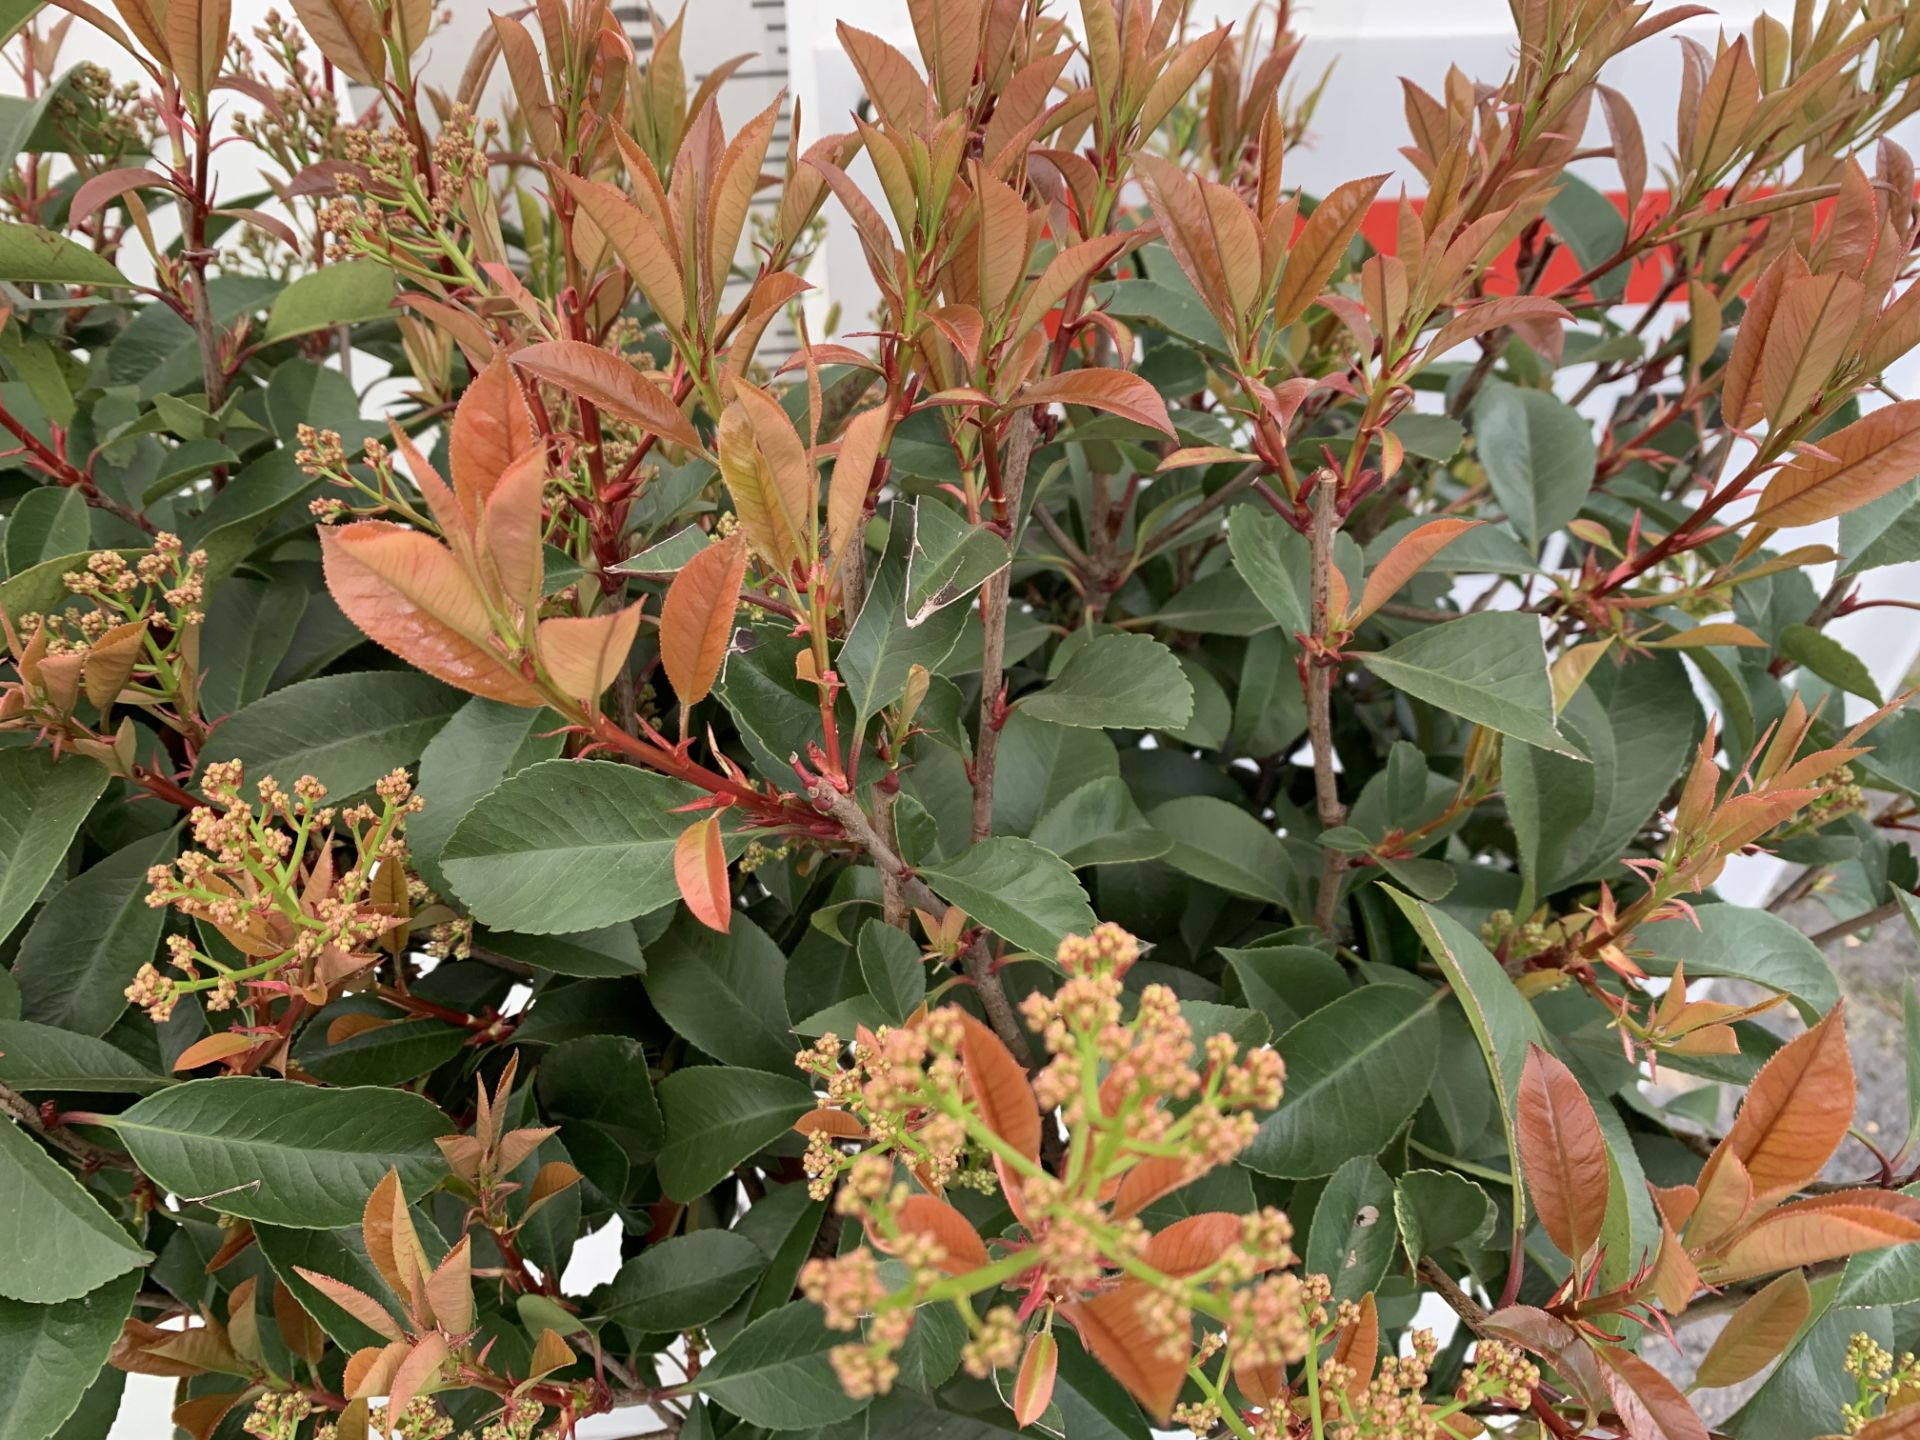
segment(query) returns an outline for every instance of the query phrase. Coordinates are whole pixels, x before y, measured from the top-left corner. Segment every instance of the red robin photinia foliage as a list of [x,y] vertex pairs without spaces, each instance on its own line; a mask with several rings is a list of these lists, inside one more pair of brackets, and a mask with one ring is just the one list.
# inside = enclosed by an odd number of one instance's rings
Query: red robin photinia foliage
[[[1915,167],[1890,133],[1920,105],[1920,10],[1880,0],[1805,0],[1744,30],[1626,0],[1517,0],[1507,72],[1404,88],[1400,170],[1303,190],[1292,153],[1320,124],[1396,125],[1376,96],[1307,70],[1284,3],[1220,25],[1185,0],[908,0],[901,47],[840,25],[867,99],[856,115],[721,115],[729,66],[691,77],[678,20],[566,0],[496,14],[464,56],[427,0],[302,0],[241,35],[222,0],[0,2],[16,82],[0,113],[0,1225],[0,1440],[101,1440],[130,1373],[173,1382],[175,1426],[197,1440],[503,1439],[625,1433],[693,1440],[917,1435],[1274,1440],[1705,1440],[1920,1434],[1920,1135],[1862,1122],[1831,941],[1915,918],[1920,718],[1831,632],[1863,609],[1863,573],[1920,559],[1920,409],[1883,376],[1920,342]],[[1671,66],[1676,115],[1645,127],[1608,68],[1630,49]],[[823,239],[871,271],[868,314],[816,293]],[[1794,867],[1770,906],[1733,902],[1730,864],[1762,851]],[[122,52],[118,81],[61,51],[89,26]],[[1910,1074],[1920,1077],[1920,1002],[1906,992]]]

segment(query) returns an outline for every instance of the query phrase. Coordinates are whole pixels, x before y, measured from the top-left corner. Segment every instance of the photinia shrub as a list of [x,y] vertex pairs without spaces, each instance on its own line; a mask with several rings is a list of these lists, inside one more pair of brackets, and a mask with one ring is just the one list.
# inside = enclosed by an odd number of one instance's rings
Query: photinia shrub
[[[911,0],[916,56],[842,25],[868,104],[822,138],[778,103],[727,132],[719,74],[691,83],[675,19],[637,53],[608,0],[540,0],[422,79],[437,20],[427,0],[290,0],[297,17],[233,36],[225,0],[0,3],[22,84],[1,104],[0,553],[0,1440],[104,1437],[129,1373],[173,1381],[176,1426],[191,1437],[562,1436],[605,1411],[682,1440],[1030,1433],[1090,1440],[1530,1436],[1705,1440],[1698,1395],[1737,1440],[1908,1436],[1920,1425],[1920,1137],[1859,1128],[1840,986],[1820,946],[1915,912],[1920,719],[1830,633],[1870,569],[1920,559],[1920,409],[1880,380],[1920,339],[1914,164],[1887,132],[1920,106],[1920,10],[1833,0],[1707,43],[1668,33],[1701,12],[1613,0],[1516,4],[1516,60],[1499,82],[1404,88],[1408,200],[1382,175],[1302,194],[1286,169],[1315,112],[1379,103],[1298,71],[1285,5],[1209,30],[1178,0]],[[1654,43],[1674,47],[1678,121],[1659,168],[1607,62]],[[834,318],[804,278],[823,238],[865,255],[878,305]],[[1801,868],[1767,909],[1720,897],[1730,861],[1764,850]],[[123,47],[131,85],[59,58],[76,23]]]

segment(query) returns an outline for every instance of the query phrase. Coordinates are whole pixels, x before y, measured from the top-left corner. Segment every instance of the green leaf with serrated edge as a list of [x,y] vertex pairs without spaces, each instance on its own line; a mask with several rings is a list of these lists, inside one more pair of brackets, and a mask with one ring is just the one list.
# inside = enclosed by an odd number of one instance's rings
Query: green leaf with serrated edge
[[920,875],[934,892],[1019,948],[1050,957],[1066,935],[1088,933],[1096,923],[1085,892],[1070,868],[1056,855],[1027,840],[999,835],[966,849],[952,859],[923,867]]
[[1920,560],[1920,480],[1916,480],[1839,517],[1839,550],[1846,561],[1838,573],[1853,576],[1877,568]]
[[0,1122],[0,1297],[35,1304],[48,1304],[75,1299],[151,1258],[83,1186],[10,1118]]
[[969,618],[966,606],[947,606],[911,626],[906,605],[908,565],[913,526],[912,510],[902,501],[893,506],[887,549],[870,577],[867,595],[836,658],[836,669],[845,685],[860,726],[901,696],[913,664],[935,671],[953,650]]
[[791,1075],[795,1048],[785,998],[786,957],[760,927],[744,915],[734,915],[728,933],[718,933],[682,911],[665,934],[650,946],[644,984],[651,1002],[676,1033],[721,1063]]
[[411,856],[423,879],[444,895],[450,888],[438,862],[448,839],[476,802],[506,778],[540,761],[556,758],[564,745],[563,718],[549,709],[516,707],[482,697],[469,698],[429,740],[420,756],[417,788],[425,807],[408,821],[407,834]]
[[1518,612],[1486,612],[1418,629],[1384,651],[1360,654],[1354,657],[1394,688],[1461,718],[1555,753],[1583,758],[1555,726],[1545,653],[1536,616]]
[[1251,504],[1235,507],[1229,521],[1229,546],[1235,564],[1249,588],[1288,635],[1310,631],[1308,591],[1311,560],[1307,539],[1277,515]]
[[[276,667],[287,652],[310,599],[306,586],[289,578],[265,582],[232,575],[214,589],[201,632],[202,654],[220,656],[220,664],[199,679],[204,714],[223,716],[231,714],[266,694]],[[412,841],[414,825],[410,823],[408,836]]]
[[1877,706],[1883,703],[1881,692],[1866,664],[1832,637],[1808,625],[1788,625],[1780,634],[1777,647],[1779,654],[1799,665],[1820,678]]
[[146,904],[148,868],[171,860],[176,847],[176,833],[170,829],[121,848],[71,880],[43,907],[23,936],[12,972],[21,989],[23,1018],[88,1036],[104,1036],[128,1006],[125,991],[140,967],[156,958],[166,923],[166,911]]
[[1178,730],[1192,720],[1195,690],[1175,655],[1161,643],[1146,635],[1107,632],[1082,645],[1053,680],[1042,689],[1019,698],[1019,707],[1038,719],[1081,728]]
[[968,596],[1012,561],[1008,543],[988,526],[969,524],[962,515],[936,498],[923,495],[913,507],[911,545],[907,559],[904,609],[909,627],[917,627],[937,611]]
[[1284,1033],[1306,1016],[1347,994],[1349,986],[1344,967],[1329,954],[1306,946],[1278,945],[1249,948],[1225,948],[1220,950],[1248,1003],[1267,1016],[1276,1033]]
[[275,299],[267,317],[263,340],[270,343],[325,329],[331,329],[384,317],[389,311],[395,294],[394,271],[375,261],[360,260],[330,265],[295,279]]
[[200,775],[210,763],[241,761],[249,784],[271,775],[289,790],[302,775],[317,778],[337,801],[370,789],[386,774],[416,762],[426,745],[468,698],[424,674],[402,671],[368,671],[322,677],[278,690],[227,718],[202,752]]
[[1148,815],[1149,822],[1172,841],[1163,862],[1196,879],[1237,895],[1284,905],[1287,900],[1285,877],[1291,866],[1282,843],[1262,821],[1234,805],[1212,796],[1186,796],[1155,807]]
[[[506,930],[536,934],[568,933],[623,921],[674,902],[679,894],[673,871],[673,847],[689,819],[674,812],[703,794],[692,787],[632,766],[605,761],[550,760],[533,765],[507,778],[472,806],[442,850],[442,867],[454,892],[480,923]],[[724,837],[728,859],[738,858],[746,843],[738,832]]]
[[170,1078],[155,1074],[135,1058],[102,1039],[24,1020],[0,1020],[0,1082],[19,1092],[66,1092],[144,1095],[173,1083]]
[[53,1304],[30,1304],[0,1297],[0,1394],[7,1402],[0,1409],[0,1440],[44,1440],[58,1433],[103,1372],[110,1351],[132,1310],[141,1285],[141,1272],[136,1270],[120,1275],[77,1297]]
[[1473,408],[1477,453],[1485,468],[1491,490],[1520,534],[1536,552],[1545,538],[1557,532],[1577,516],[1594,482],[1596,455],[1591,424],[1578,411],[1550,393],[1495,383],[1484,388]]
[[1428,996],[1408,986],[1368,985],[1313,1013],[1283,1034],[1275,1046],[1287,1060],[1288,1081],[1281,1105],[1263,1121],[1240,1161],[1258,1172],[1287,1178],[1306,1178],[1329,1174],[1355,1155],[1378,1153],[1425,1099],[1437,1065],[1439,1029],[1434,1007]]
[[0,817],[0,940],[7,939],[59,869],[73,838],[107,784],[110,775],[103,765],[73,754],[57,762],[46,749],[17,747],[0,750]]
[[1790,997],[1808,1024],[1830,1009],[1840,996],[1838,983],[1825,956],[1803,933],[1774,913],[1728,904],[1704,904],[1694,907],[1694,915],[1642,925],[1635,933],[1634,958],[1652,975],[1670,975],[1678,964],[1684,964],[1686,977],[1729,976],[1744,979]]
[[133,284],[109,262],[85,246],[53,232],[30,225],[0,221],[0,280],[21,284],[45,284],[127,289]]
[[638,1257],[625,1263],[610,1284],[603,1306],[611,1319],[632,1329],[655,1333],[675,1333],[708,1323],[734,1303],[766,1268],[768,1258],[752,1240],[726,1230],[700,1229],[651,1245]]
[[1394,1186],[1395,1223],[1408,1254],[1415,1261],[1452,1246],[1475,1247],[1490,1234],[1497,1217],[1491,1200],[1479,1185],[1458,1173],[1415,1169],[1401,1176]]
[[752,1322],[700,1370],[698,1388],[718,1405],[753,1425],[776,1431],[811,1429],[845,1419],[867,1405],[867,1400],[849,1398],[835,1376],[826,1353],[845,1338],[827,1327],[818,1308],[807,1302],[793,1302]]
[[1314,1208],[1304,1254],[1306,1271],[1326,1275],[1333,1284],[1333,1299],[1356,1301],[1378,1287],[1393,1259],[1395,1236],[1393,1219],[1394,1185],[1373,1155],[1359,1155],[1344,1162],[1327,1181]]
[[217,1211],[288,1227],[332,1229],[358,1222],[370,1193],[389,1168],[396,1168],[408,1197],[416,1197],[446,1173],[445,1163],[433,1140],[453,1129],[444,1114],[424,1097],[396,1090],[368,1088],[332,1090],[249,1077],[224,1077],[184,1083],[144,1099],[109,1122],[145,1173],[178,1197],[202,1201]]
[[1079,787],[1046,812],[1035,826],[1031,837],[1036,844],[1054,852],[1076,870],[1091,865],[1126,863],[1153,859],[1166,854],[1172,845],[1171,837],[1152,827],[1139,809],[1125,783],[1117,777],[1107,777]]
[[659,1094],[667,1138],[656,1160],[662,1190],[671,1198],[689,1202],[721,1182],[735,1167],[789,1131],[794,1121],[814,1106],[813,1091],[795,1076],[729,1067],[705,1066],[670,1073],[660,1084]]
[[926,993],[926,965],[918,946],[906,932],[878,920],[871,920],[862,929],[856,947],[862,975],[868,991],[892,1024],[900,1024],[924,1002]]
[[1429,954],[1442,969],[1471,1026],[1494,1083],[1513,1173],[1512,1203],[1515,1244],[1525,1234],[1525,1196],[1519,1170],[1516,1122],[1518,1089],[1528,1045],[1538,1039],[1539,1027],[1534,1015],[1501,966],[1481,942],[1450,915],[1389,887],[1382,887],[1419,935]]

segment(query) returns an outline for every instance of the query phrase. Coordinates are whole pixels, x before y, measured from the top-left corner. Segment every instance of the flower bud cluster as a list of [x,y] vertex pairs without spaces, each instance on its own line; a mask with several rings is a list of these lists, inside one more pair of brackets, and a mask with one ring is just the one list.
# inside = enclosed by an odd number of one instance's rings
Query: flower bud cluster
[[115,705],[139,706],[160,723],[198,740],[203,733],[198,714],[197,664],[198,628],[204,619],[206,551],[187,551],[177,535],[161,533],[150,550],[131,558],[116,549],[93,552],[84,566],[63,576],[66,591],[90,605],[0,618],[18,678],[0,689],[0,727],[58,732],[65,743],[126,774],[133,761],[104,734],[97,734],[74,718],[83,701],[104,719]]
[[210,803],[197,807],[188,818],[195,849],[148,871],[148,906],[171,909],[209,925],[253,964],[234,966],[202,949],[184,934],[168,937],[172,975],[144,965],[125,993],[157,1022],[165,1022],[181,994],[206,991],[210,1010],[227,1010],[247,991],[258,994],[327,987],[374,960],[374,945],[408,923],[412,886],[385,878],[406,876],[405,820],[423,805],[404,771],[395,770],[376,785],[376,806],[365,801],[344,809],[326,804],[326,788],[311,776],[300,777],[290,794],[267,776],[246,796],[240,762],[214,762],[206,767],[201,785]]

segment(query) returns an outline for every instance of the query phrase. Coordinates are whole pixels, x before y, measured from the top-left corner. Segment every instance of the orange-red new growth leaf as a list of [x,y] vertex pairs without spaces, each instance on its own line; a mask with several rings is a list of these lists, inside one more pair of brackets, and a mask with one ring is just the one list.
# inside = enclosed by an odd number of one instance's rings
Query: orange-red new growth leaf
[[1883,1191],[1848,1191],[1799,1202],[1764,1215],[1699,1266],[1704,1280],[1719,1285],[1920,1239],[1920,1200]]
[[1274,301],[1273,324],[1283,327],[1298,318],[1320,294],[1364,219],[1369,205],[1387,178],[1384,174],[1345,182],[1329,192],[1306,221],[1289,252]]
[[1147,380],[1129,372],[1109,369],[1091,368],[1062,372],[1024,386],[1016,400],[1022,406],[1057,403],[1100,409],[1174,437],[1175,433],[1163,399]]
[[1605,1220],[1609,1190],[1609,1163],[1605,1141],[1587,1096],[1572,1072],[1556,1058],[1536,1045],[1529,1047],[1518,1092],[1516,1122],[1520,1156],[1529,1188],[1551,1241],[1571,1260],[1578,1262],[1597,1241]]
[[1818,443],[1829,459],[1803,456],[1776,472],[1752,514],[1753,523],[1778,528],[1803,526],[1839,516],[1867,504],[1905,483],[1920,469],[1920,401],[1909,400],[1882,407]]
[[1019,1370],[1014,1392],[1012,1408],[1017,1423],[1024,1427],[1032,1424],[1043,1416],[1051,1402],[1057,1376],[1058,1344],[1050,1332],[1040,1331],[1030,1340]]
[[1040,1149],[1041,1117],[1024,1069],[992,1029],[966,1012],[957,1010],[963,1033],[960,1056],[973,1095],[987,1126],[1014,1151],[1037,1163]]
[[1204,1270],[1218,1261],[1228,1248],[1239,1242],[1243,1228],[1241,1216],[1228,1212],[1205,1212],[1184,1218],[1155,1233],[1148,1242],[1144,1256],[1146,1264],[1167,1275],[1184,1278]]
[[[1073,1324],[1093,1356],[1144,1406],[1152,1417],[1164,1422],[1187,1376],[1187,1356],[1167,1353],[1164,1330],[1147,1323],[1140,1313],[1140,1302],[1156,1293],[1141,1282],[1129,1279],[1110,1291],[1087,1300],[1060,1305],[1060,1314]],[[1183,1317],[1178,1323],[1183,1331],[1188,1323]]]
[[1349,626],[1357,624],[1376,611],[1404,586],[1437,554],[1464,533],[1483,522],[1471,520],[1443,519],[1420,525],[1395,544],[1367,576],[1358,607],[1349,618]]
[[892,1211],[891,1217],[904,1234],[930,1237],[946,1251],[938,1266],[949,1274],[960,1275],[987,1265],[990,1258],[984,1243],[970,1222],[951,1204],[933,1195],[913,1194]]
[[621,610],[587,617],[558,616],[541,621],[537,631],[537,646],[543,668],[556,687],[566,696],[591,705],[612,683],[627,660],[637,635],[643,601],[636,601]]
[[1780,1049],[1757,1074],[1735,1122],[1701,1172],[1702,1194],[1709,1188],[1718,1159],[1724,1154],[1741,1160],[1751,1181],[1754,1203],[1762,1205],[1796,1191],[1814,1180],[1845,1138],[1855,1110],[1855,1080],[1846,1040],[1841,1002],[1816,1025]]
[[1594,1352],[1601,1359],[1604,1383],[1627,1434],[1634,1440],[1709,1440],[1708,1430],[1684,1395],[1652,1365],[1630,1351],[1611,1347],[1597,1347]]
[[498,650],[481,594],[450,552],[426,534],[383,521],[372,520],[318,530],[328,589],[344,614],[372,639],[422,671],[460,689],[510,704],[534,708],[544,702],[538,692]]
[[483,505],[511,466],[540,446],[520,386],[505,359],[496,355],[467,388],[457,405],[448,440],[452,486],[471,525],[478,521]]
[[693,449],[700,449],[699,434],[671,398],[624,359],[583,341],[555,340],[526,347],[512,355],[514,365],[568,393],[588,401],[606,413],[666,439]]
[[1783,1274],[1744,1303],[1733,1315],[1697,1368],[1696,1383],[1706,1389],[1735,1385],[1753,1376],[1784,1351],[1810,1313],[1812,1300],[1805,1276],[1797,1269]]
[[688,825],[675,842],[674,871],[680,894],[694,917],[710,929],[723,933],[730,931],[732,907],[719,815],[711,814]]
[[742,540],[736,536],[704,548],[681,569],[670,585],[663,602],[659,638],[662,662],[683,710],[706,698],[720,672],[732,633],[747,556]]

